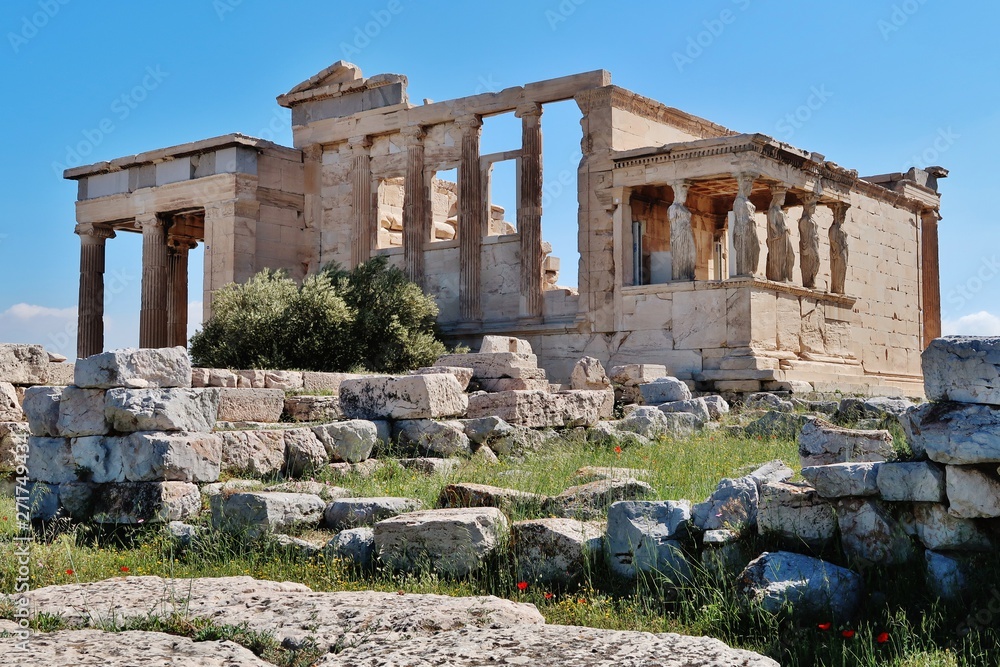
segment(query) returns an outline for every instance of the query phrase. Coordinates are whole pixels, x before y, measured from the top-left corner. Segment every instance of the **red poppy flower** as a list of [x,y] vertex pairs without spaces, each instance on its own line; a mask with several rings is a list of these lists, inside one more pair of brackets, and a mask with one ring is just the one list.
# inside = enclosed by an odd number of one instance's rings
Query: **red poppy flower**
[[125,573],[129,572],[129,568],[126,566],[121,566],[120,571],[124,573]]
[[554,596],[555,595],[549,592],[545,592],[544,595],[545,599],[547,600],[551,600]]
[[616,445],[614,449],[614,452],[617,454],[621,454],[622,450],[621,446]]
[[577,603],[582,605],[587,603],[587,600],[584,598],[579,598]]
[[886,644],[889,640],[889,632],[883,632],[876,636],[876,642],[879,644]]
[[842,637],[846,639],[850,639],[854,637],[856,633],[855,632],[854,630],[843,630],[841,633]]
[[66,574],[71,576],[74,574],[74,570],[72,569],[68,569],[64,572],[66,572]]
[[2,521],[6,522],[7,520],[8,522],[8,517],[4,516],[6,517],[2,517]]
[[826,623],[821,623],[817,626],[819,630],[823,631],[827,631],[831,629],[832,627],[832,623],[830,622],[824,622]]
[[517,588],[521,591],[525,591],[528,587],[528,583],[524,581],[522,581],[517,583]]
[[399,591],[397,591],[397,595],[399,595],[401,596],[405,594],[405,592],[401,590]]

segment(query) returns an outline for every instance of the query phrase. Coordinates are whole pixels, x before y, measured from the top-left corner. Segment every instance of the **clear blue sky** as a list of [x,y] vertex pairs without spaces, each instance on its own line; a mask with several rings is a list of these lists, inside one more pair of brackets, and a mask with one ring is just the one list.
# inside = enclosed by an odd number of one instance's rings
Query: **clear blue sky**
[[[1000,52],[996,39],[1000,4],[935,0],[875,0],[834,3],[721,0],[682,3],[585,0],[474,2],[200,0],[152,3],[119,0],[5,0],[0,7],[0,77],[4,90],[0,178],[0,341],[36,342],[73,354],[80,244],[73,233],[75,184],[61,179],[60,165],[93,162],[236,131],[290,144],[289,114],[273,98],[341,57],[357,63],[367,75],[389,71],[409,76],[411,101],[446,99],[586,70],[608,68],[616,84],[738,130],[769,134],[866,174],[900,171],[926,161],[947,167],[952,175],[942,183],[941,284],[946,330],[1000,334],[1000,231],[994,156],[1000,154]],[[140,237],[121,234],[108,245],[107,345],[136,345],[139,303]],[[566,105],[545,111],[546,173],[574,169],[579,135],[574,108]],[[575,284],[575,199],[570,189],[547,198],[546,235],[564,261],[563,284]],[[503,122],[485,127],[484,149],[506,148]],[[199,294],[201,258],[195,253],[191,295]]]

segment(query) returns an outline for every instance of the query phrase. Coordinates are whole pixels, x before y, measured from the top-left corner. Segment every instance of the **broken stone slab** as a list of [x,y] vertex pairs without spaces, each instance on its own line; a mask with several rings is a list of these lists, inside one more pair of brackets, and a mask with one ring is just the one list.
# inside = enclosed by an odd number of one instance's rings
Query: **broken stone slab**
[[72,454],[71,441],[64,438],[52,438],[32,436],[28,438],[27,472],[30,480],[56,484],[77,480],[77,464]]
[[510,352],[497,352],[495,353],[484,353],[450,354],[442,357],[433,365],[439,367],[456,367],[471,368],[473,372],[473,378],[477,380],[507,378],[540,380],[546,377],[544,370],[539,368],[537,364],[537,357],[533,354],[522,354]]
[[172,521],[167,524],[166,529],[167,533],[177,547],[182,550],[189,549],[194,543],[198,539],[204,534],[204,528],[192,525],[179,521]]
[[504,353],[512,353],[524,355],[529,355],[533,354],[529,341],[513,337],[489,335],[483,338],[479,351],[480,354]]
[[835,510],[832,504],[819,496],[814,488],[780,482],[763,484],[760,490],[760,496],[757,519],[758,530],[761,535],[772,534],[792,544],[803,545],[812,549],[822,548],[832,541],[837,531],[837,520]]
[[304,386],[304,380],[303,373],[299,371],[288,371],[268,370],[264,372],[264,387],[270,389],[279,389],[284,391],[301,390]]
[[685,413],[694,415],[697,419],[699,423],[704,423],[712,420],[711,413],[704,398],[695,398],[687,400],[675,401],[661,404],[657,407],[662,411],[666,413]]
[[418,500],[400,497],[368,497],[364,498],[342,498],[334,500],[327,505],[324,511],[324,517],[325,525],[335,530],[340,530],[362,526],[370,526],[384,519],[421,509],[422,503]]
[[541,508],[548,497],[538,494],[481,484],[463,482],[445,485],[439,496],[438,505],[443,508],[452,507],[495,507],[507,510],[518,508],[522,509],[535,508]]
[[843,423],[853,422],[863,419],[873,419],[880,420],[890,418],[897,418],[914,407],[913,403],[905,398],[881,397],[854,398],[852,397],[841,399],[834,417],[836,421]]
[[925,558],[925,579],[928,589],[940,598],[947,600],[957,599],[967,589],[967,577],[968,563],[952,555],[928,550],[924,552]]
[[0,382],[0,420],[5,421],[25,421],[25,415],[22,409],[19,401],[17,392],[12,384],[7,382]]
[[794,471],[782,461],[779,459],[775,459],[757,467],[746,476],[753,480],[757,484],[758,489],[764,484],[774,482],[784,482],[790,479],[794,475]]
[[373,422],[365,420],[348,420],[341,422],[314,426],[312,430],[324,446],[331,461],[355,463],[368,459],[371,455],[373,449],[378,441],[378,429]]
[[787,413],[794,412],[794,404],[790,401],[784,400],[775,394],[767,392],[756,392],[746,396],[743,406],[745,410],[768,410]]
[[591,466],[584,466],[576,471],[574,478],[582,483],[599,480],[618,479],[640,479],[652,477],[652,471],[643,469]]
[[91,499],[90,520],[97,523],[116,524],[164,523],[172,521],[181,521],[198,515],[201,510],[201,495],[196,484],[184,482],[168,481],[164,482],[149,482],[104,484],[97,487]]
[[212,525],[215,529],[236,533],[244,533],[250,537],[255,537],[265,533],[280,532],[294,527],[318,525],[323,518],[326,503],[318,496],[307,494],[264,492],[245,492],[228,495],[221,494],[211,498]]
[[251,651],[231,641],[198,641],[185,637],[162,633],[131,630],[122,632],[105,632],[101,630],[86,629],[82,630],[64,630],[48,633],[31,633],[31,640],[25,642],[23,651],[17,637],[0,638],[0,666],[41,665],[101,665],[105,667],[128,667],[137,664],[137,656],[141,656],[141,662],[149,664],[175,665],[186,664],[207,667],[232,667],[236,665],[251,667],[268,667],[272,664],[260,659]]
[[658,379],[668,375],[666,367],[662,365],[650,364],[628,364],[611,367],[609,374],[613,384],[629,387],[637,387],[643,384],[651,383]]
[[339,396],[320,396],[300,395],[284,398],[283,414],[293,421],[300,422],[334,421],[344,418],[341,410]]
[[465,427],[465,432],[474,446],[483,445],[489,446],[496,453],[500,455],[510,455],[517,447],[519,441],[525,440],[524,427],[516,427],[495,416],[489,416],[474,419],[461,420]]
[[615,428],[620,431],[629,432],[651,439],[675,434],[676,423],[665,413],[656,406],[638,406],[622,419],[613,423]]
[[[209,433],[165,432],[136,432],[124,438],[107,438],[104,443],[112,449],[117,445],[122,450],[118,457],[122,463],[125,480],[134,482],[155,481],[175,481],[209,483],[217,481],[221,470],[222,452],[222,441],[219,436]],[[115,454],[110,454],[108,459],[113,460]],[[74,455],[78,445],[74,441]]]
[[285,472],[292,477],[298,477],[317,472],[329,463],[329,456],[326,448],[311,428],[298,428],[283,431],[283,437],[285,456]]
[[105,397],[105,391],[100,389],[84,389],[73,386],[63,388],[59,400],[59,414],[56,429],[59,436],[68,437],[91,436],[108,434],[109,426],[106,420]]
[[[201,494],[204,498],[209,499],[214,496],[224,493],[228,494],[241,491],[258,491],[264,489],[264,483],[258,480],[230,479],[225,482],[218,482],[206,484],[200,487]],[[273,490],[282,490],[276,488]]]
[[66,623],[99,625],[110,618],[123,620],[147,619],[151,612],[164,617],[177,613],[189,619],[210,619],[218,625],[239,626],[273,635],[277,641],[300,645],[307,635],[312,636],[321,652],[366,643],[379,636],[394,641],[426,635],[439,642],[444,633],[467,627],[514,627],[520,631],[534,624],[543,624],[544,620],[534,605],[517,603],[491,596],[456,597],[371,591],[315,592],[299,583],[261,581],[248,577],[172,579],[144,576],[111,579],[81,584],[71,584],[35,589],[27,594],[31,615],[48,614],[65,619]]
[[921,356],[923,369],[925,392],[929,401],[949,401],[995,405],[1000,405],[1000,337],[948,336],[932,340]]
[[1000,481],[997,477],[996,470],[989,472],[973,467],[961,466],[948,466],[946,472],[946,488],[950,514],[958,518],[991,518],[1000,517]]
[[452,508],[412,512],[380,521],[374,528],[376,550],[381,560],[392,569],[406,571],[418,569],[428,562],[435,572],[447,576],[464,576],[479,568],[485,557],[498,548],[509,531],[509,523],[502,511],[496,508]]
[[546,378],[484,378],[476,381],[479,390],[494,393],[510,391],[538,391],[551,392],[551,386]]
[[111,428],[117,432],[126,433],[141,431],[172,431],[211,432],[215,424],[219,401],[219,389],[166,388],[140,389],[115,388],[107,391],[105,401],[105,416]]
[[722,396],[716,395],[710,395],[701,397],[707,407],[709,414],[711,420],[719,420],[724,415],[730,413],[730,405]]
[[638,385],[645,405],[658,405],[671,402],[688,400],[692,398],[690,390],[686,383],[674,377],[667,376],[658,378],[652,382]]
[[709,531],[711,530],[726,529],[739,533],[744,529],[756,526],[759,501],[758,483],[749,476],[735,479],[725,478],[719,482],[717,488],[705,502],[697,504],[691,510],[693,524],[701,530]]
[[1,343],[0,348],[0,381],[16,385],[42,385],[47,383],[49,363],[48,357],[42,345]]
[[747,436],[753,438],[797,438],[805,425],[814,419],[808,415],[775,411],[769,411],[759,418],[743,427],[743,433]]
[[53,437],[59,435],[58,424],[60,411],[59,407],[61,395],[63,391],[63,387],[42,386],[26,387],[22,408],[32,435]]
[[468,417],[474,419],[482,417],[496,416],[510,424],[532,428],[594,426],[603,417],[611,415],[607,413],[607,391],[569,391],[552,394],[541,391],[509,391],[495,393],[474,395],[469,398]]
[[346,417],[364,419],[431,419],[464,416],[470,401],[452,374],[432,374],[396,377],[390,376],[377,376],[343,381],[340,388],[341,407]]
[[324,556],[329,559],[340,559],[359,567],[369,567],[373,565],[375,557],[374,530],[370,527],[359,527],[341,531],[331,539],[327,543],[323,550]]
[[944,502],[946,498],[945,470],[943,466],[931,462],[923,461],[921,462],[906,462],[882,463],[879,467],[877,478],[878,491],[883,500],[894,502],[928,502],[937,503]]
[[893,439],[887,430],[858,430],[842,428],[818,418],[810,421],[803,426],[798,438],[799,451],[801,462],[804,467],[850,462],[872,462],[888,460],[894,456]]
[[239,431],[221,431],[217,433],[222,440],[222,469],[230,474],[248,474],[262,477],[270,475],[283,469],[285,462],[285,451],[284,432],[280,430],[243,430]]
[[937,503],[915,503],[913,507],[914,526],[917,536],[927,549],[937,550],[974,551],[990,551],[993,547],[993,541],[989,533],[976,521],[953,516],[946,505]]
[[594,481],[568,488],[558,495],[547,500],[542,511],[560,517],[568,517],[589,520],[603,517],[614,502],[629,500],[639,500],[653,494],[653,489],[648,483],[630,478],[614,478]]
[[191,386],[198,388],[210,387],[229,388],[234,388],[239,387],[239,382],[240,376],[235,372],[228,369],[206,368],[193,368]]
[[[296,480],[283,482],[272,486],[268,486],[265,490],[270,492],[293,493],[317,495],[326,501],[349,497],[352,492],[348,489],[325,482],[321,482],[309,480]],[[259,488],[249,490],[259,490]]]
[[453,420],[442,421],[424,420],[401,420],[395,424],[398,430],[397,441],[401,446],[408,447],[417,452],[446,457],[454,456],[460,454],[471,454],[471,446],[469,438],[465,432],[465,426],[461,421]]
[[108,389],[124,387],[133,389],[154,388],[187,388],[191,387],[192,369],[185,347],[164,348],[122,349],[102,353],[78,360],[75,365],[74,382],[77,387]]
[[881,463],[876,462],[866,463],[841,463],[817,466],[803,467],[801,471],[802,476],[823,498],[832,499],[856,496],[871,496],[878,495],[879,491],[877,480]]
[[595,522],[584,522],[571,519],[552,518],[515,522],[510,529],[514,556],[517,564],[518,580],[531,583],[568,584],[582,577],[590,560],[602,553],[604,524]]
[[284,390],[277,389],[230,388],[220,389],[217,419],[223,421],[248,421],[268,423],[274,423],[280,421],[284,407]]
[[332,463],[327,466],[327,471],[335,477],[341,478],[352,475],[362,479],[366,479],[370,478],[377,472],[382,469],[387,465],[386,461],[372,458],[355,464],[345,462],[337,463]]
[[15,470],[20,463],[20,456],[28,451],[29,428],[27,423],[21,422],[0,422],[0,469],[11,471]]
[[688,526],[691,516],[691,509],[688,501],[624,501],[614,503],[608,508],[605,547],[605,553],[609,567],[620,576],[634,579],[639,572],[655,571],[664,574],[676,583],[690,578],[691,571],[681,545],[688,537]]
[[852,618],[863,600],[864,586],[861,576],[850,570],[811,557],[789,552],[766,552],[751,562],[739,577],[739,586],[743,595],[760,605],[764,610],[776,614],[790,606],[796,616],[816,619],[846,621]]
[[296,555],[302,558],[311,558],[316,556],[322,552],[322,546],[306,540],[282,534],[272,534],[271,540],[286,551]]
[[360,374],[321,372],[306,371],[302,373],[303,379],[303,389],[308,392],[329,392],[335,396],[339,395],[339,390],[341,385],[345,380],[362,378],[367,376]]
[[593,357],[584,357],[575,364],[570,377],[570,388],[574,390],[608,390],[611,386],[611,382],[607,375],[603,365],[599,360]]
[[[125,466],[125,457],[128,449],[125,445],[128,438],[112,436],[85,436],[71,439],[71,452],[76,463],[77,475],[89,482],[100,484],[126,481]],[[159,477],[147,480],[128,480],[131,481],[162,481]],[[179,481],[193,481],[188,479]]]
[[926,403],[910,410],[900,417],[899,421],[915,454],[924,455],[936,462],[957,465],[970,465],[984,463],[1000,463],[1000,408],[993,406],[946,402],[936,403]]
[[424,457],[417,457],[413,458],[408,458],[396,459],[396,462],[405,469],[409,470],[413,470],[426,475],[447,475],[456,469],[461,463],[460,459],[450,458]]
[[61,363],[50,363],[48,367],[47,374],[46,385],[60,387],[74,384],[75,364],[71,363],[59,362]]
[[461,366],[431,366],[420,368],[409,373],[413,375],[440,374],[450,374],[454,376],[459,383],[463,391],[467,390],[473,377],[473,369]]
[[841,547],[848,558],[861,563],[883,565],[896,565],[904,563],[912,558],[913,550],[910,539],[903,527],[891,514],[886,506],[877,500],[857,498],[840,500],[837,505],[837,517],[841,540]]

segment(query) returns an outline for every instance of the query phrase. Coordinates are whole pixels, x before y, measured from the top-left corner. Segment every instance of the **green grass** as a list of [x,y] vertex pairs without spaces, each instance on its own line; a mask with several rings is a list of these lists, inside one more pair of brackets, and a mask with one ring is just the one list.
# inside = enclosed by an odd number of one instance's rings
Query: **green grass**
[[[820,630],[816,620],[769,614],[741,603],[732,577],[720,579],[699,568],[690,584],[678,590],[651,576],[632,583],[615,579],[599,561],[573,587],[547,588],[530,581],[527,590],[519,590],[513,554],[503,550],[472,576],[458,580],[442,578],[428,571],[406,574],[379,569],[364,571],[342,562],[299,557],[269,541],[216,535],[183,553],[155,526],[115,530],[51,525],[32,548],[32,587],[107,579],[125,574],[186,577],[247,575],[262,579],[302,582],[317,591],[370,590],[444,594],[462,596],[489,594],[535,604],[549,623],[714,636],[732,645],[771,655],[783,665],[938,667],[996,665],[1000,614],[994,614],[966,636],[959,630],[967,616],[989,608],[991,591],[1000,585],[1000,570],[995,559],[985,559],[975,571],[980,578],[967,599],[950,605],[935,601],[924,588],[921,563],[902,568],[862,570],[871,597],[855,625]],[[453,481],[477,482],[553,496],[579,481],[574,474],[583,465],[646,469],[655,498],[704,500],[722,477],[744,474],[757,465],[779,457],[796,468],[797,448],[791,439],[741,438],[716,430],[679,440],[664,439],[646,447],[627,447],[616,453],[614,442],[589,443],[574,435],[521,458],[490,465],[468,461],[446,476],[427,476],[390,464],[368,478],[355,475],[330,480],[360,496],[392,495],[417,498],[433,508],[444,485]],[[229,638],[276,664],[303,667],[316,657],[307,650],[292,652],[279,647],[273,637],[240,627],[216,626],[202,619],[175,617],[130,620],[113,629],[152,629],[200,639]],[[13,590],[16,573],[13,551],[13,500],[0,499],[0,551],[0,592]],[[42,631],[62,627],[61,618],[39,616],[34,623]],[[539,507],[515,510],[513,520],[539,516]],[[319,543],[333,535],[327,531],[305,531],[306,538]],[[758,538],[750,538],[753,554],[773,546]],[[850,640],[840,634],[848,628],[856,633]],[[880,633],[889,633],[886,643],[875,642]],[[11,613],[0,604],[0,617]]]

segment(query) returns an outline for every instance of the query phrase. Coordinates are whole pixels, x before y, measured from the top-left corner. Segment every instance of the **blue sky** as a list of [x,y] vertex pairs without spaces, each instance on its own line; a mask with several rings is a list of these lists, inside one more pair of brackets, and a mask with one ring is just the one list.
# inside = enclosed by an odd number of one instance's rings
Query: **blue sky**
[[[1000,154],[1000,49],[995,40],[1000,4],[935,0],[874,0],[841,3],[710,0],[699,2],[638,2],[591,0],[419,2],[415,0],[334,1],[192,0],[158,3],[111,0],[5,0],[0,7],[0,81],[5,93],[0,119],[4,131],[0,168],[0,340],[38,343],[73,354],[80,244],[73,233],[75,184],[61,179],[61,166],[93,162],[236,131],[291,145],[289,115],[273,98],[340,58],[357,63],[367,75],[389,71],[409,76],[411,101],[441,100],[596,68],[609,69],[616,84],[737,130],[769,134],[865,174],[904,170],[911,165],[941,164],[952,172],[942,184],[941,285],[946,331],[1000,334],[1000,229],[994,156]],[[140,271],[140,238],[121,234],[108,244],[107,346],[137,344]],[[579,137],[578,113],[571,102],[545,109],[545,169],[552,182],[575,169]],[[563,284],[575,284],[575,185],[547,192],[545,234],[563,260]],[[484,150],[513,148],[512,125],[499,120],[484,127]],[[193,255],[191,295],[200,294],[200,250]],[[500,203],[511,198],[498,173]]]

